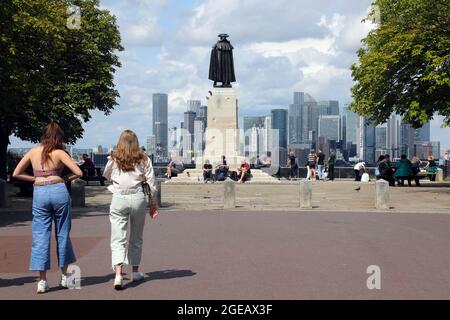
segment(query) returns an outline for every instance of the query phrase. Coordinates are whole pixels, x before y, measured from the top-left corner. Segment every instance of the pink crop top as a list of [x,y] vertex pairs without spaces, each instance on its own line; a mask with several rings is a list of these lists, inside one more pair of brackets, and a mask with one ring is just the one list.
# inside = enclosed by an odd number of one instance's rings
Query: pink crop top
[[41,161],[42,170],[34,170],[33,168],[33,175],[36,177],[42,177],[57,176],[61,176],[63,171],[63,167],[58,169],[44,170],[44,165]]

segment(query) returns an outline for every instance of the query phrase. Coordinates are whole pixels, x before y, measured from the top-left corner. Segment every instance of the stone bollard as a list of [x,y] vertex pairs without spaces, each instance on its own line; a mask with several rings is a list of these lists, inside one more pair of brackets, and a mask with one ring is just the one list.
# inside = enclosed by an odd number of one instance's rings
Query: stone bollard
[[389,188],[389,183],[386,181],[382,179],[376,181],[376,209],[388,209],[390,208],[389,203],[390,199]]
[[161,207],[162,203],[161,198],[161,185],[162,181],[165,181],[165,179],[161,179],[157,178],[156,181],[157,195],[157,201],[158,207]]
[[312,181],[308,180],[301,180],[299,184],[300,188],[300,207],[303,208],[312,208]]
[[235,194],[235,183],[232,179],[227,179],[224,184],[224,209],[231,209],[236,207]]
[[5,207],[7,206],[7,202],[6,187],[6,181],[2,179],[0,179],[0,208]]
[[444,173],[443,169],[439,168],[438,168],[436,173],[436,177],[435,181],[438,182],[443,182],[444,180]]
[[85,207],[85,189],[86,183],[85,181],[80,179],[75,179],[77,180],[72,181],[71,188],[72,207]]

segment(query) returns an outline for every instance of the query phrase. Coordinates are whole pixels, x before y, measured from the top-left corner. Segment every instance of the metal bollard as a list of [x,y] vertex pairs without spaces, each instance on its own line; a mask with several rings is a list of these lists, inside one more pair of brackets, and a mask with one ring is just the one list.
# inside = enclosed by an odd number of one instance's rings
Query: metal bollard
[[300,194],[300,207],[303,208],[312,208],[312,181],[308,180],[301,180],[299,184]]
[[71,188],[72,207],[85,207],[85,189],[86,183],[85,181],[80,179],[75,179],[77,180],[72,181]]
[[382,179],[376,181],[376,209],[388,209],[390,208],[389,204],[390,200],[389,191],[389,183],[386,181]]
[[236,207],[235,192],[235,183],[232,179],[227,179],[224,184],[224,209],[232,209]]
[[6,181],[2,179],[0,179],[0,208],[6,207],[7,205],[6,185]]

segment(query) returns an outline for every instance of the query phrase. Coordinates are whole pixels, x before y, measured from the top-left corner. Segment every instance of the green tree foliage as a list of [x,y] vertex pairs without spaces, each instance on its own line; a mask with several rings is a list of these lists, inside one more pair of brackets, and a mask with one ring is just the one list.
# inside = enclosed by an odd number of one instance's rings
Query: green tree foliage
[[[120,62],[116,53],[122,50],[120,35],[115,17],[107,11],[99,8],[99,0],[3,0],[0,7],[0,176],[5,177],[6,149],[12,134],[24,140],[38,142],[44,126],[51,121],[57,121],[64,129],[66,142],[73,143],[82,136],[83,131],[82,124],[90,120],[92,110],[99,110],[108,115],[117,103],[118,93],[114,87],[113,76],[116,68],[120,67]],[[68,9],[72,4],[81,8],[81,28],[68,28],[68,19],[73,15]]]
[[352,110],[361,115],[368,116],[374,124],[384,123],[392,113],[403,115],[405,121],[416,127],[420,127],[432,119],[434,114],[438,114],[444,117],[444,125],[450,125],[450,2],[446,0],[376,0],[368,19],[381,18],[377,27],[369,33],[363,41],[363,46],[358,50],[359,62],[351,66],[353,78],[355,82],[352,92],[354,102],[349,106]]

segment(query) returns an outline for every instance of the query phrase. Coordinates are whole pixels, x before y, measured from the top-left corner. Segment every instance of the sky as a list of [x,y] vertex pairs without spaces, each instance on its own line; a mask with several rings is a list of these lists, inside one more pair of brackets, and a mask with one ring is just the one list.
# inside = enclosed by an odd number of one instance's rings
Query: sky
[[[101,7],[116,15],[125,51],[118,53],[123,66],[115,73],[115,83],[120,95],[117,106],[109,117],[94,111],[92,120],[84,125],[85,135],[75,145],[80,148],[91,148],[95,145],[106,147],[115,144],[121,131],[125,129],[132,129],[137,133],[141,145],[146,145],[146,137],[152,134],[152,94],[161,92],[169,94],[169,126],[178,126],[187,108],[186,102],[191,99],[200,100],[206,105],[206,95],[213,83],[207,79],[211,47],[218,39],[217,34],[228,33],[233,47],[237,82],[233,85],[238,96],[240,117],[250,115],[266,115],[274,108],[287,108],[292,101],[294,90],[310,93],[317,100],[338,100],[341,106],[351,102],[352,77],[348,66],[357,61],[356,52],[362,39],[375,25],[360,22],[366,15],[372,0],[199,0],[101,0]],[[450,148],[450,128],[440,128],[443,119],[438,117],[431,124],[431,140],[441,142],[441,148]],[[13,138],[11,147],[28,147],[30,143]]]

